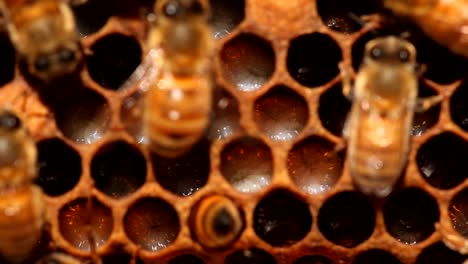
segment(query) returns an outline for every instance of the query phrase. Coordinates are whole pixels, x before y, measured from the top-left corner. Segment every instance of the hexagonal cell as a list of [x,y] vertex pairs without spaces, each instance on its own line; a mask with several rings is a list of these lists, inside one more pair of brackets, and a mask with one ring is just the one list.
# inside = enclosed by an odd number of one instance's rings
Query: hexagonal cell
[[189,196],[204,186],[207,182],[210,171],[209,144],[206,141],[202,141],[192,148],[192,150],[186,154],[180,157],[174,159],[166,158],[155,155],[152,156],[153,168],[156,179],[162,186],[162,187],[171,192],[183,196]]
[[207,130],[207,135],[208,139],[212,140],[225,139],[232,135],[240,129],[239,118],[240,120],[240,115],[238,103],[236,99],[230,94],[220,87],[216,87],[215,90],[212,103],[212,109],[211,120],[209,126]]
[[235,27],[239,25],[244,18],[245,14],[245,0],[232,1],[214,0],[210,0],[211,12],[211,17],[209,23],[213,30],[213,34],[214,38],[218,39],[223,37],[231,32]]
[[436,243],[431,245],[422,250],[421,254],[417,258],[415,264],[438,264],[442,263],[451,264],[460,264],[464,263],[464,261],[468,259],[468,256],[464,255],[452,250],[447,247],[441,242]]
[[183,255],[177,256],[171,259],[168,263],[169,264],[205,264],[205,263],[202,259],[197,256],[189,254],[185,254]]
[[453,227],[462,237],[468,238],[468,188],[465,188],[454,196],[450,204],[449,209],[449,215],[452,222]]
[[424,77],[437,83],[444,84],[452,83],[463,78],[468,71],[468,59],[462,56],[456,55],[448,50],[448,48],[441,46],[436,43],[430,38],[427,37],[420,40],[415,45],[418,52],[417,57],[418,62],[427,66],[427,70],[423,74]]
[[248,248],[250,249],[239,250],[234,252],[227,256],[224,263],[227,264],[237,264],[241,263],[246,264],[275,264],[277,263],[275,259],[275,258],[265,251],[261,249],[255,248]]
[[347,191],[345,192],[341,192],[333,196],[326,201],[319,210],[318,221],[318,226],[320,231],[327,239],[336,244],[349,248],[354,247],[368,239],[373,232],[375,225],[375,210],[367,197],[360,193],[356,192]]
[[70,78],[56,80],[49,85],[33,87],[38,94],[42,103],[49,108],[55,119],[57,126],[64,135],[77,143],[90,144],[100,139],[107,130],[110,122],[111,111],[107,100],[100,94],[93,90],[89,89],[85,83],[76,76],[70,76]]
[[42,140],[37,144],[38,152],[38,158],[37,162],[38,172],[38,177],[35,182],[40,186],[47,195],[54,196],[61,195],[71,190],[78,182],[80,178],[82,170],[81,165],[81,158],[78,152],[61,140],[57,138]]
[[372,249],[365,251],[358,254],[354,259],[352,263],[355,264],[372,264],[376,263],[387,264],[400,264],[402,263],[398,258],[394,256],[390,253],[384,250],[378,249]]
[[456,186],[462,182],[468,177],[468,173],[463,168],[468,162],[468,144],[465,140],[454,134],[449,132],[446,132],[432,137],[423,144],[418,151],[416,158],[417,165],[421,174],[428,183],[434,187],[441,189],[450,189]]
[[317,0],[317,11],[323,23],[331,29],[338,32],[347,33],[353,33],[358,31],[362,28],[361,24],[364,23],[359,17],[363,15],[368,15],[376,12],[378,8],[378,5],[376,1],[368,0],[353,2],[345,0]]
[[311,255],[307,256],[304,256],[299,258],[292,263],[293,264],[333,264],[333,261],[328,258],[324,256],[318,255]]
[[134,192],[144,184],[146,177],[146,162],[144,157],[137,148],[123,141],[114,141],[116,142],[111,142],[101,147],[94,156],[91,163],[91,175],[94,180],[96,188],[108,195],[115,198],[119,198]]
[[8,83],[13,80],[15,76],[16,56],[15,57],[16,52],[14,47],[9,38],[7,34],[0,34],[0,58],[2,58],[2,62],[0,65],[0,87]]
[[[413,123],[411,131],[411,136],[419,136],[429,129],[437,123],[439,119],[439,115],[441,108],[440,103],[423,112],[416,112],[414,116]],[[437,95],[437,92],[432,89],[431,87],[421,80],[418,86],[418,97],[422,98],[426,98],[432,96]]]
[[334,149],[334,145],[330,142],[324,139],[317,137],[311,137],[296,144],[289,153],[287,163],[289,175],[299,188],[310,194],[317,194],[325,192],[332,188],[338,180],[341,175],[343,167],[343,159]]
[[102,259],[101,257],[102,264],[126,264],[131,263],[132,257],[130,254],[123,252],[117,252],[115,253],[114,253],[102,256]]
[[180,229],[180,225],[177,213],[169,203],[159,198],[154,198],[148,197],[139,200],[129,208],[124,218],[124,228],[127,235],[131,241],[144,250],[153,251],[157,251],[167,247],[174,242],[178,235]]
[[228,182],[232,184],[235,189],[241,192],[249,193],[256,192],[264,188],[270,184],[272,178],[273,172],[272,156],[271,151],[264,143],[256,139],[250,138],[241,138],[232,142],[225,146],[221,153],[221,163],[220,168],[221,172]]
[[326,84],[336,76],[339,74],[338,64],[342,59],[341,49],[335,41],[328,35],[320,33],[313,33],[311,34],[303,35],[296,38],[291,41],[287,57],[287,67],[290,74],[296,81],[305,86],[310,87],[314,87]]
[[231,83],[236,86],[238,90],[246,92],[253,91],[258,89],[271,78],[275,68],[275,54],[269,42],[253,34],[241,34],[232,39],[223,46],[220,53],[221,65],[221,72],[224,78]]
[[464,81],[456,90],[451,97],[450,102],[450,112],[453,122],[457,124],[461,128],[466,131],[468,131],[468,105],[465,103],[468,99],[468,81]]
[[111,10],[109,7],[109,2],[101,0],[88,0],[84,3],[79,5],[71,5],[74,15],[77,29],[82,36],[86,36],[94,33],[100,30],[106,23],[111,15],[112,15]]
[[304,98],[292,90],[286,87],[281,86],[274,88],[265,94],[256,101],[254,107],[255,111],[254,116],[257,126],[273,140],[291,140],[299,134],[305,126],[309,118],[308,105]]
[[273,246],[289,246],[294,244],[303,239],[311,229],[312,223],[312,216],[307,203],[301,200],[293,194],[286,190],[279,189],[270,193],[258,203],[254,211],[254,221],[253,226],[257,235],[262,239]]
[[323,126],[329,131],[333,134],[341,137],[345,123],[352,104],[349,100],[345,98],[342,92],[342,84],[336,84],[321,95],[319,103],[319,107],[318,112],[320,120]]
[[428,238],[435,230],[435,223],[439,221],[439,212],[436,200],[431,196],[422,190],[414,188],[408,188],[390,195],[385,202],[383,208],[383,213],[385,226],[390,235],[399,241],[406,244],[416,244]]
[[220,195],[213,195],[202,198],[190,213],[191,229],[192,235],[196,241],[206,248],[217,249],[226,248],[237,240],[243,231],[245,224],[244,215],[242,210],[236,203],[226,196]]
[[132,37],[116,33],[113,33],[101,38],[90,47],[92,53],[87,58],[87,64],[89,73],[92,79],[104,87],[113,90],[117,90],[134,71],[141,62],[142,50],[137,40]]
[[84,251],[90,252],[106,243],[112,232],[113,228],[113,218],[111,210],[97,200],[95,199],[79,198],[62,207],[59,213],[59,230],[62,235],[71,245]]

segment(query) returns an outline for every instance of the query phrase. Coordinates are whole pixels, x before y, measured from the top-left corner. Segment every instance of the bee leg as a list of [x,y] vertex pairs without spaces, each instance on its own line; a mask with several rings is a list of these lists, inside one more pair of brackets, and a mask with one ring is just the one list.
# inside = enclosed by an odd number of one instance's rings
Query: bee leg
[[416,102],[415,109],[416,112],[423,112],[427,110],[435,105],[439,103],[443,100],[443,96],[439,95],[435,95],[437,96],[433,96],[426,98],[418,98]]
[[342,92],[345,97],[349,100],[352,101],[354,97],[353,94],[352,83],[351,85],[352,79],[352,75],[351,71],[347,68],[343,62],[342,61],[339,65],[341,80],[342,78]]

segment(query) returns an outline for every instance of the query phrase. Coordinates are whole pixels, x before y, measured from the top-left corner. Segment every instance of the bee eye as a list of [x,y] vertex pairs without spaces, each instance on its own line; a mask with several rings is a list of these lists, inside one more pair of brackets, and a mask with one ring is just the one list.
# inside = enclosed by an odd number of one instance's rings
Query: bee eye
[[383,50],[380,47],[376,46],[378,47],[373,47],[370,52],[370,56],[374,59],[378,59],[382,58],[383,54]]
[[58,54],[59,61],[64,64],[72,62],[75,58],[75,54],[72,50],[68,49],[62,49]]
[[37,71],[42,72],[44,72],[48,70],[50,66],[50,62],[49,58],[45,56],[41,56],[36,59],[34,63],[34,67]]
[[170,1],[164,5],[163,8],[163,14],[168,17],[175,17],[179,15],[181,11],[181,7],[177,1]]
[[398,54],[399,58],[400,61],[403,62],[408,62],[410,57],[410,54],[408,50],[404,48],[403,48],[401,49],[400,49]]
[[19,118],[15,115],[12,113],[8,113],[8,112],[0,115],[0,128],[11,130],[19,128],[21,126],[21,122]]

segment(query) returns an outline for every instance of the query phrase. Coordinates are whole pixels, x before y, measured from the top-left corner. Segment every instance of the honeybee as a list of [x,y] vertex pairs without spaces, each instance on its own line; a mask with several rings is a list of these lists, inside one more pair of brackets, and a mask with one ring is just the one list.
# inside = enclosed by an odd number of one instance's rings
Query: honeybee
[[19,117],[12,112],[5,110],[0,110],[0,254],[9,261],[14,262],[20,262],[25,260],[36,245],[42,234],[43,227],[45,220],[45,204],[42,190],[32,182],[36,176],[36,162],[37,152],[36,147]]
[[438,43],[447,47],[455,53],[468,57],[468,1],[464,0],[384,0],[384,5],[398,15],[406,16],[413,20],[425,33],[434,39]]
[[342,65],[340,65],[343,81],[343,94],[353,102],[343,133],[348,145],[347,152],[348,165],[354,182],[362,192],[382,197],[388,195],[399,178],[406,164],[414,111],[424,111],[442,100],[441,96],[434,96],[418,100],[418,76],[416,58],[416,49],[410,42],[393,36],[374,39],[368,42],[365,47],[365,55],[356,77],[354,87],[350,83],[350,75]]
[[67,254],[59,252],[54,252],[43,257],[34,264],[84,264],[82,263],[88,264],[92,264],[92,262],[88,261],[84,261],[80,259],[78,259]]
[[56,78],[65,75],[75,72],[80,64],[82,56],[83,57],[79,36],[76,30],[73,14],[70,8],[65,2],[58,0],[2,0],[0,3],[0,8],[6,19],[7,27],[11,40],[15,47],[19,55],[19,61],[25,64],[29,73],[34,76],[47,83]]
[[211,57],[213,45],[210,29],[207,23],[209,15],[209,4],[207,0],[162,0],[156,2],[155,7],[156,20],[150,33],[148,45],[151,49],[143,62],[123,86],[130,87],[135,81],[139,81],[139,90],[145,93],[143,97],[142,116],[143,135],[145,134],[152,151],[162,156],[173,158],[183,155],[201,138],[208,124],[211,101],[212,80],[211,71]]
[[193,226],[192,227],[194,234],[199,243],[208,248],[219,248],[227,246],[238,238],[243,228],[243,218],[238,208],[231,200],[224,196],[220,195],[213,195],[203,199],[196,208],[192,217]]

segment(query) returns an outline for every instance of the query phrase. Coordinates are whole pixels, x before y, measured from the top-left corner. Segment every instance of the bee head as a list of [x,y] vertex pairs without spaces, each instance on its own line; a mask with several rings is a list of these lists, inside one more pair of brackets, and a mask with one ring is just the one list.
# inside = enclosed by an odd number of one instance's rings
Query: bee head
[[156,14],[172,19],[186,19],[196,17],[206,17],[209,13],[209,6],[207,0],[165,0],[156,2],[155,10]]
[[50,52],[44,53],[40,53],[31,56],[29,55],[25,57],[26,63],[28,68],[28,72],[42,80],[47,82],[58,77],[66,75],[72,73],[76,71],[81,60],[82,54],[80,46],[77,44],[73,44],[69,45],[63,46],[57,48]]
[[416,52],[415,47],[408,41],[392,36],[374,39],[366,44],[365,53],[366,59],[375,62],[381,63],[402,64],[416,64]]

